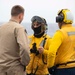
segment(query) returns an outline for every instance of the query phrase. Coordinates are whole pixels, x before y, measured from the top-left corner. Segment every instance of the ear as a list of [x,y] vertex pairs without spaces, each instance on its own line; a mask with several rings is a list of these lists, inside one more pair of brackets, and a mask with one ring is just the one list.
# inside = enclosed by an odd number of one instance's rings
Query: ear
[[24,14],[22,13],[19,14],[19,19],[23,19],[22,18]]

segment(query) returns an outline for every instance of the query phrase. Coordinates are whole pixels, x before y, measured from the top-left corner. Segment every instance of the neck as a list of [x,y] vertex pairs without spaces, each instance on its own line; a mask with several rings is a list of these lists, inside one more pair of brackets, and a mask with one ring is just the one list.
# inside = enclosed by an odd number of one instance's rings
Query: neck
[[11,17],[10,21],[13,21],[19,23],[19,19],[16,17]]

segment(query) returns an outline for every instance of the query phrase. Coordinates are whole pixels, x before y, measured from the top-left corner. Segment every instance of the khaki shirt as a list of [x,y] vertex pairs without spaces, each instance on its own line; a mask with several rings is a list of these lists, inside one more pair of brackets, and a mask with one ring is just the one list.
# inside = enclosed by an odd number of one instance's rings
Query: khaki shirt
[[26,64],[27,66],[30,60],[29,53],[30,53],[29,50],[28,38],[26,32],[25,34],[25,30],[23,26],[16,22],[10,21],[8,23],[1,25],[0,30],[0,66],[9,66],[21,64],[26,66]]

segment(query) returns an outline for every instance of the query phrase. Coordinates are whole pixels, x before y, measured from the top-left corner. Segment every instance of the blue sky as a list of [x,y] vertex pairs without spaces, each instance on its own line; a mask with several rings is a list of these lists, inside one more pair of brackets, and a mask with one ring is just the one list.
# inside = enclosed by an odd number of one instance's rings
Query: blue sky
[[[25,14],[23,22],[31,22],[31,18],[36,15],[43,17],[47,20],[48,23],[55,23],[55,18],[57,15],[58,10],[60,10],[64,8],[70,9],[74,16],[75,19],[75,7],[74,9],[75,5],[75,0],[0,0],[0,22],[7,22],[10,18],[11,17],[10,13],[12,6],[17,5],[22,5],[25,9]],[[74,18],[74,22],[75,24],[75,20]]]

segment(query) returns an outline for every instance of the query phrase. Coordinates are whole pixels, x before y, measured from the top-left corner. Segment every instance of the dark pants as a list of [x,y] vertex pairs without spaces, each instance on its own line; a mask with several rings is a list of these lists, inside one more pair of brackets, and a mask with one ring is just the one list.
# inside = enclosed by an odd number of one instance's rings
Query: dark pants
[[75,75],[75,66],[74,68],[70,68],[60,69],[56,69],[53,75]]
[[[25,74],[28,75],[38,75],[36,74]],[[46,74],[44,75],[48,75],[50,74]]]

